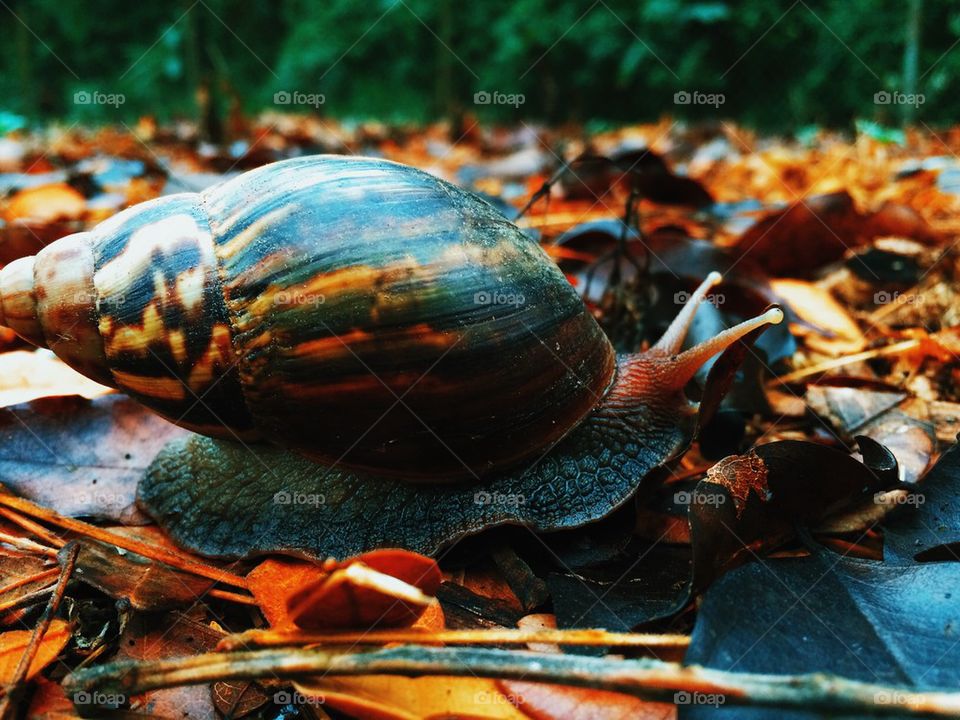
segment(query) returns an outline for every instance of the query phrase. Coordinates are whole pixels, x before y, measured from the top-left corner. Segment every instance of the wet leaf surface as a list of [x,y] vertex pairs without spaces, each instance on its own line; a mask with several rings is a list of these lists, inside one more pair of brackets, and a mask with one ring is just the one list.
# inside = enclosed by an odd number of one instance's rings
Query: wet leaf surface
[[[81,549],[77,559],[77,573],[84,581],[115,598],[128,600],[133,607],[139,610],[154,611],[192,605],[214,585],[213,581],[182,572],[160,562],[92,540],[80,540]],[[113,532],[134,536],[154,546],[169,545],[169,541],[155,528],[116,528]]]
[[[58,657],[70,640],[71,629],[67,623],[61,620],[53,620],[42,638],[37,653],[27,671],[27,677],[33,677]],[[20,660],[34,633],[30,630],[11,630],[0,634],[0,681],[5,685],[12,683]]]
[[141,522],[134,504],[137,484],[160,449],[171,439],[190,434],[155,415],[128,398],[112,395],[89,400],[75,397],[49,398],[0,410],[0,471],[5,485],[16,493],[70,516],[88,516],[118,521]]
[[908,562],[915,558],[923,559],[960,562],[960,446],[953,445],[921,481],[912,502],[906,502],[889,518],[883,527],[885,539],[885,557],[888,562]]
[[[724,576],[705,593],[685,662],[721,669],[735,669],[742,672],[800,673],[825,671],[866,681],[919,687],[956,687],[960,681],[960,645],[956,628],[960,627],[960,593],[955,591],[960,580],[960,564],[936,563],[901,565],[851,559],[820,549],[808,557],[750,563]],[[682,706],[679,718],[771,718],[771,711],[702,706]],[[776,717],[803,720],[823,717],[814,713],[776,712]]]
[[[693,552],[693,587],[697,590],[705,588],[717,577],[734,564],[754,559],[766,548],[774,547],[793,536],[797,526],[806,526],[859,499],[870,497],[896,479],[887,473],[885,482],[873,469],[838,450],[821,445],[799,441],[780,441],[759,446],[746,455],[727,458],[710,469],[705,479],[683,498],[689,506],[688,514]],[[896,465],[892,456],[881,447],[871,448],[870,458],[888,468]]]

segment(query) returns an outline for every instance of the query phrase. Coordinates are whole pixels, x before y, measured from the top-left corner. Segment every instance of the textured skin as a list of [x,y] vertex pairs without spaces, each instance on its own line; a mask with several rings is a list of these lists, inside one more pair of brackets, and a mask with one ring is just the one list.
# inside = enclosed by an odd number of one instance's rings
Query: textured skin
[[[348,470],[324,468],[282,451],[194,437],[172,443],[159,455],[139,488],[138,501],[181,545],[210,556],[239,556],[277,551],[293,551],[310,555],[343,557],[379,547],[403,547],[431,555],[458,538],[496,524],[521,524],[542,531],[574,527],[603,517],[627,500],[647,473],[681,452],[690,439],[694,417],[692,405],[678,391],[660,392],[665,386],[660,365],[636,362],[629,368],[621,362],[621,372],[605,403],[548,454],[527,468],[470,485],[416,485]],[[636,403],[637,393],[643,393],[646,403]]]
[[0,271],[0,318],[35,344],[47,345],[78,370],[125,392],[172,421],[204,434],[231,439],[269,439],[323,462],[407,479],[472,480],[533,460],[569,433],[603,400],[615,373],[614,349],[562,273],[538,246],[484,201],[426,173],[388,161],[340,156],[318,156],[285,161],[255,170],[203,193],[168,196],[128,209],[89,231],[56,242],[36,259],[22,259]]

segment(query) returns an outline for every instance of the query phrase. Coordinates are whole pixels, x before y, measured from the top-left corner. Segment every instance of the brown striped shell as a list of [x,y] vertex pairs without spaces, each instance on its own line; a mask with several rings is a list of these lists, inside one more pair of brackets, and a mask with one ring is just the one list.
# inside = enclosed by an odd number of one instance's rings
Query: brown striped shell
[[542,250],[486,202],[422,171],[382,160],[339,156],[316,156],[274,163],[199,194],[173,195],[138,205],[113,217],[91,231],[67,237],[0,270],[0,321],[34,344],[47,347],[83,374],[127,393],[171,421],[201,433],[243,441],[265,438],[323,462],[412,478],[447,479],[476,477],[541,456],[598,405],[613,381],[616,362],[613,348],[564,276]]

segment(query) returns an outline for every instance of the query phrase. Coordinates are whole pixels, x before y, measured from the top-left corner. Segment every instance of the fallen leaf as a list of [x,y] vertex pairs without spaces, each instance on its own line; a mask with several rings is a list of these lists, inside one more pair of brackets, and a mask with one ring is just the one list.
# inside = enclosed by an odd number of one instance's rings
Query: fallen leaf
[[86,200],[82,194],[72,187],[64,183],[39,186],[19,191],[9,200],[3,213],[3,218],[9,222],[18,220],[45,223],[63,219],[78,219],[84,214],[86,207]]
[[482,718],[493,720],[529,720],[528,716],[516,709],[509,698],[499,691],[496,681],[482,678],[446,677],[430,676],[411,678],[391,676],[364,676],[355,678],[344,677],[338,678],[329,677],[317,680],[296,683],[294,687],[302,694],[304,703],[312,698],[321,705],[331,707],[351,717],[363,720],[409,720],[440,719],[449,717]]
[[275,629],[288,629],[295,626],[287,608],[289,598],[301,588],[325,578],[330,572],[317,563],[280,557],[269,557],[252,569],[246,577],[249,589],[271,627]]
[[855,385],[848,387],[817,384],[808,386],[805,395],[806,402],[813,411],[826,420],[840,433],[848,437],[864,425],[902,402],[908,394],[895,388],[877,389]]
[[816,351],[835,356],[857,353],[866,347],[866,340],[858,325],[845,308],[838,303],[829,292],[811,283],[789,279],[771,280],[774,291],[788,303],[790,307],[806,324],[805,326],[792,326],[793,333],[803,337],[806,344]]
[[916,492],[906,498],[895,514],[891,515],[883,525],[884,537],[884,558],[889,562],[908,562],[917,558],[960,562],[960,445],[954,444],[943,455],[916,487]]
[[535,720],[673,720],[678,716],[674,704],[644,701],[636,697],[614,692],[584,688],[509,680],[500,680],[496,683],[505,696],[527,715]]
[[[953,688],[960,684],[960,645],[955,628],[960,627],[960,594],[955,591],[960,578],[960,563],[913,564],[906,566],[850,559],[822,549],[809,557],[751,563],[729,573],[708,589],[700,607],[685,662],[717,669],[780,674],[827,672],[871,683],[903,686]],[[692,718],[755,720],[770,718],[770,710],[687,705],[681,715]],[[777,710],[776,717],[785,720],[812,720],[821,714]]]
[[[884,482],[896,481],[887,474],[880,478],[874,470],[843,452],[820,444],[787,440],[760,445],[745,455],[728,457],[713,466],[692,493],[685,493],[683,499],[687,505],[693,551],[693,590],[704,589],[718,576],[736,564],[753,557],[763,549],[778,545],[794,535],[795,524],[813,525],[841,508],[884,489]],[[895,467],[895,457],[868,439],[862,439],[861,447],[870,442],[870,459],[879,458]]]
[[75,397],[44,398],[22,405],[0,409],[0,471],[5,485],[18,494],[67,516],[85,516],[128,522],[138,519],[134,503],[137,483],[157,453],[169,439],[190,434],[147,410],[132,400],[121,395],[108,395],[91,400]]
[[[213,629],[205,618],[205,611],[201,605],[189,609],[188,614],[172,613],[161,615],[137,613],[128,622],[118,642],[117,659],[152,661],[212,651],[223,636],[222,632]],[[151,716],[175,718],[213,718],[215,713],[210,685],[192,685],[180,687],[155,690],[125,699],[130,702],[131,709]]]
[[288,599],[288,609],[291,620],[299,627],[312,630],[335,628],[368,628],[406,626],[413,624],[430,604],[441,583],[442,577],[438,566],[433,560],[409,551],[397,549],[380,549],[344,561],[327,576],[302,587]]
[[[67,622],[59,619],[54,619],[41,640],[36,654],[26,674],[26,679],[31,679],[59,656],[70,639],[71,629]],[[14,630],[0,633],[0,683],[6,686],[13,682],[17,667],[34,633],[30,630]]]
[[749,258],[777,276],[801,277],[829,262],[838,259],[849,249],[861,244],[864,239],[863,218],[857,210],[851,197],[845,190],[831,194],[801,198],[782,210],[770,212],[743,233],[734,246],[738,253]]
[[[212,580],[177,570],[161,562],[94,540],[84,538],[77,541],[81,546],[76,561],[77,577],[114,598],[128,600],[133,607],[139,610],[154,611],[193,604],[215,584]],[[116,534],[141,540],[153,546],[176,551],[165,536],[156,527],[130,528],[119,527],[110,530]]]
[[83,376],[58,359],[50,351],[38,349],[33,351],[19,350],[0,354],[0,406],[5,407],[19,404],[46,397],[77,395],[90,399],[113,392],[111,388],[103,386]]
[[33,720],[80,720],[73,703],[68,697],[60,684],[40,676],[33,680],[35,687],[26,716]]

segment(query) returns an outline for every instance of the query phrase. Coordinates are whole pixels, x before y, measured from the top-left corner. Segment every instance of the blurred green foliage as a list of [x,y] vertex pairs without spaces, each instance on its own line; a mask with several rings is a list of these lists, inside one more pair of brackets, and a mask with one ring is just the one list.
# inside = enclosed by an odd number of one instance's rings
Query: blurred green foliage
[[[465,4],[450,0],[279,0],[269,3],[216,0],[129,3],[118,0],[8,0],[0,10],[5,41],[0,59],[0,110],[33,118],[62,117],[83,122],[129,121],[146,112],[163,119],[196,113],[197,88],[207,82],[221,114],[232,100],[248,111],[270,108],[314,112],[313,106],[276,106],[275,92],[322,94],[325,101],[315,111],[338,117],[421,121],[468,111],[487,121],[545,120],[590,122],[601,125],[655,119],[664,114],[693,119],[728,118],[765,129],[794,130],[810,125],[848,125],[855,117],[896,125],[909,109],[905,105],[874,103],[877,91],[922,92],[924,103],[915,105],[915,119],[938,124],[954,122],[960,108],[960,50],[953,47],[960,33],[960,10],[955,3],[917,0],[802,0],[782,2],[758,0],[489,0]],[[674,104],[677,91],[724,94],[723,105]],[[912,12],[918,22],[915,82],[904,68]],[[478,90],[525,96],[523,105],[473,103]]]

